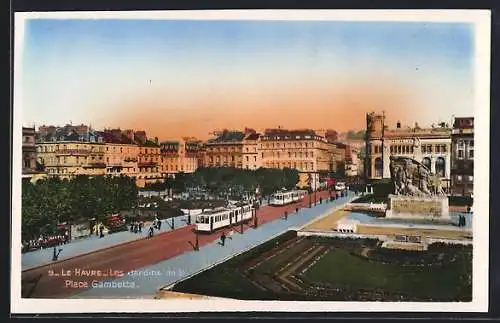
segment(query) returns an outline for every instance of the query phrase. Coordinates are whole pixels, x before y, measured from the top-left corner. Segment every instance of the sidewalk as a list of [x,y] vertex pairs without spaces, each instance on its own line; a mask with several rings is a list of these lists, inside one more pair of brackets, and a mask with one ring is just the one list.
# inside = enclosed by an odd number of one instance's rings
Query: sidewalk
[[[59,260],[61,260],[88,253],[113,246],[147,237],[150,223],[145,223],[145,228],[143,228],[142,233],[132,233],[129,231],[118,232],[107,235],[107,233],[103,238],[93,235],[87,238],[84,238],[77,240],[65,245],[58,246],[57,249],[63,249],[59,255]],[[22,270],[32,268],[52,262],[53,248],[48,248],[22,254]],[[174,223],[174,229],[180,228],[186,226],[187,216],[180,216],[175,218]],[[160,231],[155,230],[155,234],[171,231],[169,224],[171,224],[171,219],[164,219],[162,222],[162,226]]]
[[347,202],[355,196],[351,193],[349,196],[331,202],[320,204],[310,209],[306,208],[301,209],[298,214],[294,212],[288,215],[288,220],[280,218],[253,229],[246,230],[243,235],[235,231],[231,239],[227,239],[224,247],[216,241],[200,248],[199,252],[192,251],[156,264],[136,270],[137,275],[121,277],[112,282],[134,282],[135,287],[123,288],[93,288],[72,296],[72,298],[126,298],[153,297],[159,288],[172,283],[196,273],[246,250],[250,249],[290,229],[299,227],[318,217],[326,212],[330,212]]

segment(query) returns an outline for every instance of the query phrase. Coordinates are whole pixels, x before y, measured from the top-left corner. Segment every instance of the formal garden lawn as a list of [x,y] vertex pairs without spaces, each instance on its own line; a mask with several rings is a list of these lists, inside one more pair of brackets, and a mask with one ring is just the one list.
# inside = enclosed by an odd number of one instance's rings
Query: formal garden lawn
[[[435,265],[427,263],[415,264],[387,263],[360,258],[347,250],[339,249],[333,249],[324,256],[304,274],[310,281],[326,283],[339,288],[347,287],[351,289],[381,289],[388,293],[410,295],[414,297],[439,300],[446,299],[467,299],[472,291],[466,282],[468,274],[472,272],[472,265],[471,258],[465,253],[459,252],[455,253],[454,261]],[[387,250],[385,254],[398,253],[398,251]],[[418,253],[424,256],[423,252],[414,251]]]
[[[472,296],[471,278],[472,270],[472,248],[467,246],[450,246],[442,244],[431,244],[428,251],[416,251],[394,250],[382,248],[377,240],[369,239],[352,240],[348,239],[311,237],[305,238],[298,238],[293,230],[253,249],[175,285],[173,291],[249,300],[348,300],[352,301],[373,300],[393,301],[397,300],[416,301],[470,301]],[[304,263],[293,272],[285,275],[290,279],[298,278],[299,289],[292,292],[284,285],[279,272],[289,264],[305,258],[315,248],[323,248],[326,252],[320,252],[314,257]]]

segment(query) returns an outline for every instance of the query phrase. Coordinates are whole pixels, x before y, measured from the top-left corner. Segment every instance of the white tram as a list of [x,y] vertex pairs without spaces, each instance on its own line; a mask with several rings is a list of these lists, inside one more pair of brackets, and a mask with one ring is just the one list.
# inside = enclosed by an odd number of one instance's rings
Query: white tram
[[207,210],[200,214],[196,218],[196,230],[200,232],[212,232],[218,229],[226,227],[243,222],[250,220],[253,216],[253,206],[249,204],[244,204],[240,205],[232,205],[228,207],[221,207],[210,210]]
[[271,197],[270,203],[268,204],[275,206],[280,206],[288,204],[297,202],[304,198],[305,194],[305,191],[297,190],[292,190],[288,191],[282,191],[274,193]]

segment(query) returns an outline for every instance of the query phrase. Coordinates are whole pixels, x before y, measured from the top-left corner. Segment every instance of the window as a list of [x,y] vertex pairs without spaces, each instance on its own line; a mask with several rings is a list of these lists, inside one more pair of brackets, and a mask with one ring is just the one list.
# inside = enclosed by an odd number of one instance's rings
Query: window
[[394,153],[394,148],[391,144],[390,148],[390,152],[391,154]]
[[464,141],[463,140],[459,140],[458,142],[458,146],[460,147],[464,147]]
[[428,153],[432,153],[433,151],[432,145],[428,145],[427,147],[427,151]]
[[441,151],[441,145],[436,145],[436,153],[440,153]]
[[469,142],[469,146],[472,147],[474,147],[474,140],[470,140]]
[[445,153],[447,152],[447,145],[442,145],[442,152]]
[[474,150],[472,149],[470,150],[469,151],[469,158],[474,158]]
[[469,182],[473,182],[473,176],[468,176],[468,178]]
[[457,181],[460,182],[462,181],[462,176],[461,175],[457,175]]
[[421,151],[422,153],[426,153],[426,146],[424,145],[421,146]]
[[460,149],[459,151],[458,149],[458,157],[459,159],[463,159],[464,157],[464,151]]

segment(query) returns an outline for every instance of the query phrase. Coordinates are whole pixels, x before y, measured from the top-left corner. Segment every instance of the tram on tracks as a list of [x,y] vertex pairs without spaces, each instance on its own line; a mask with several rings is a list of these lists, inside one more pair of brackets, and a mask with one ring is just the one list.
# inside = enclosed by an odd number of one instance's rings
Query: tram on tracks
[[242,222],[246,222],[253,218],[254,207],[252,204],[244,203],[240,203],[226,207],[221,207],[209,210],[207,210],[196,216],[196,231],[201,232],[210,233],[219,229],[229,227],[236,224],[240,224]]
[[277,206],[281,206],[297,202],[303,199],[305,195],[306,191],[300,190],[290,190],[288,191],[285,190],[274,193],[271,197],[269,205]]

